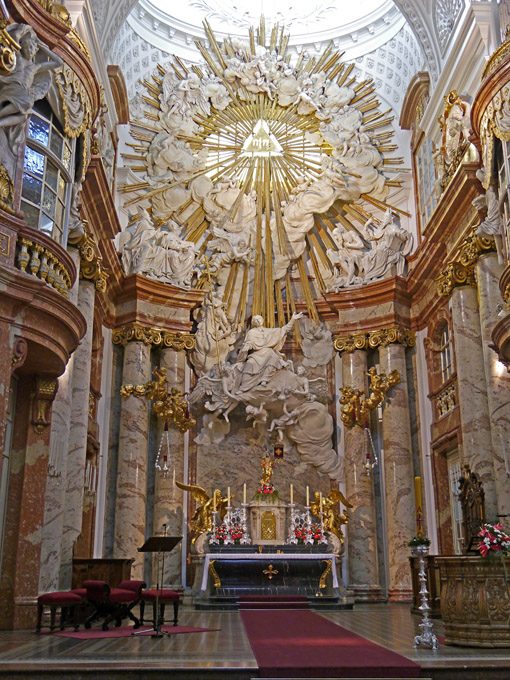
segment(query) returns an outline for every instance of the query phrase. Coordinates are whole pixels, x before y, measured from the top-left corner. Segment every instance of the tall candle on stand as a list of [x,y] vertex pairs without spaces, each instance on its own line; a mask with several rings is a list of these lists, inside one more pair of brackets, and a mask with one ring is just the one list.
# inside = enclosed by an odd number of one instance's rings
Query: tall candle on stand
[[246,492],[247,490],[246,483],[244,483],[243,488],[243,504],[246,504]]
[[213,511],[215,514],[216,510],[216,492],[214,489],[213,494]]
[[227,506],[230,507],[230,486],[228,486],[227,489]]
[[290,487],[290,503],[292,506],[293,502],[293,485],[291,482]]
[[422,500],[422,496],[421,477],[417,476],[414,478],[415,496],[415,510],[416,518],[417,536],[423,536],[423,521]]
[[306,489],[306,505],[308,508],[309,504],[309,486],[307,486]]
[[320,492],[320,513],[324,512],[323,511],[323,501],[322,492]]

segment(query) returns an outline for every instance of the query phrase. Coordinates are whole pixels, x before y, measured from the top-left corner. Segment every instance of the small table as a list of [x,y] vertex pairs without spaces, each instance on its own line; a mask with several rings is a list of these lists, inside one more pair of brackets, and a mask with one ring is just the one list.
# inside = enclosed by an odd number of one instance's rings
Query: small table
[[[269,589],[281,594],[294,594],[297,587],[303,583],[303,571],[307,570],[304,561],[315,563],[308,577],[310,583],[308,587],[326,589],[326,579],[331,573],[333,589],[339,588],[336,568],[335,557],[334,553],[271,553],[224,552],[206,554],[201,587],[201,591],[207,591],[209,575],[213,575],[215,588],[221,587],[221,582],[215,566],[216,562],[223,563],[226,567],[230,561],[233,573],[237,571],[237,583],[235,578],[231,579],[233,583],[224,585],[233,595],[248,594],[256,594],[261,592],[263,586],[254,582],[250,585],[250,572],[257,575],[260,580],[260,573],[265,576],[264,589]],[[242,563],[243,583],[239,583],[239,563]]]

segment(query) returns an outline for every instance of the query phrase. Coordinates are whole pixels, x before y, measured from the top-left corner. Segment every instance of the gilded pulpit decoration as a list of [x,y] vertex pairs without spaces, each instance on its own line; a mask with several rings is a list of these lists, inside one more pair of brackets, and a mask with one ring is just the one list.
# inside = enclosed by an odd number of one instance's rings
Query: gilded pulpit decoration
[[156,347],[169,348],[178,351],[186,350],[191,352],[195,347],[195,336],[192,334],[185,334],[167,331],[160,329],[148,327],[136,322],[113,330],[112,337],[112,343],[124,346],[129,342],[135,341]]
[[126,397],[133,395],[137,397],[145,397],[153,402],[153,408],[157,416],[165,421],[170,426],[184,433],[196,424],[195,419],[191,416],[186,398],[186,394],[181,392],[175,387],[168,388],[168,382],[165,368],[155,368],[153,372],[155,379],[144,384],[140,385],[126,385],[122,386],[120,392],[121,396]]
[[17,55],[21,47],[6,29],[9,23],[8,18],[0,18],[0,76],[4,76],[13,72],[16,69]]
[[401,378],[400,373],[396,370],[391,371],[389,375],[377,373],[375,368],[371,368],[367,374],[370,379],[370,387],[371,393],[367,398],[363,390],[354,389],[348,386],[340,388],[341,393],[340,402],[342,404],[341,413],[341,420],[346,426],[350,428],[356,425],[363,428],[367,428],[369,422],[370,412],[376,408],[384,399],[386,392],[401,382]]

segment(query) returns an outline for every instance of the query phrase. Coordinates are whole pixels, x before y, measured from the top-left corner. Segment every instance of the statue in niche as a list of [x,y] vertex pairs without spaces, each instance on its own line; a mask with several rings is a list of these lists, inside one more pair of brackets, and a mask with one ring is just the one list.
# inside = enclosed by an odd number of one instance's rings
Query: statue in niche
[[[7,32],[20,45],[21,49],[17,55],[16,66],[12,73],[0,77],[0,128],[7,128],[7,137],[12,154],[16,156],[23,138],[25,125],[33,110],[34,102],[45,97],[48,92],[51,82],[51,72],[62,66],[64,62],[39,39],[30,25],[13,23],[6,27]],[[44,62],[41,57],[49,59]]]
[[442,151],[445,164],[448,166],[457,164],[467,145],[470,132],[470,105],[458,95],[457,91],[453,90],[445,97],[445,110],[443,114],[438,120],[443,132],[442,139]]
[[190,357],[196,371],[199,376],[206,374],[216,362],[223,363],[233,347],[236,337],[235,331],[227,317],[225,304],[217,293],[208,290],[201,307],[195,313],[195,319],[199,322],[195,336],[195,349]]
[[[333,534],[338,538],[341,544],[345,543],[341,527],[348,524],[349,518],[347,510],[344,511],[344,514],[340,514],[338,510],[338,505],[340,502],[347,508],[353,508],[352,504],[347,501],[342,492],[337,489],[332,489],[327,497],[322,497],[322,506],[324,530]],[[314,498],[315,500],[311,503],[310,507],[312,514],[319,518],[321,509],[320,502],[320,493],[315,491]]]
[[[220,489],[213,490],[213,494],[210,498],[208,494],[201,486],[189,485],[176,481],[176,485],[181,489],[192,493],[194,500],[198,503],[202,503],[197,508],[191,519],[191,542],[193,545],[202,533],[212,531],[213,522],[212,515],[215,508],[219,515],[221,521],[225,518],[228,501],[228,497],[223,497]],[[231,494],[230,498],[231,500],[235,497]]]

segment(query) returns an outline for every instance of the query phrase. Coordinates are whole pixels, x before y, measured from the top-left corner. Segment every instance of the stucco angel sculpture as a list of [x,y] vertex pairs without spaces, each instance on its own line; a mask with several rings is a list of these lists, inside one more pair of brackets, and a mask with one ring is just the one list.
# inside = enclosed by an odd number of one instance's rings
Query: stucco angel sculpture
[[[341,527],[349,522],[349,517],[346,509],[342,515],[337,511],[339,501],[347,508],[353,507],[338,489],[332,489],[327,497],[323,497],[322,502],[322,506],[324,530],[333,534],[338,538],[342,545],[344,541]],[[315,492],[315,500],[311,503],[310,510],[315,516],[320,517],[320,492]]]
[[[223,520],[228,502],[228,498],[222,496],[221,490],[215,489],[211,498],[203,488],[195,485],[189,485],[176,481],[176,485],[181,489],[192,493],[194,500],[198,503],[202,503],[197,508],[191,520],[191,543],[194,544],[198,537],[205,532],[212,531],[213,524],[212,515],[215,506],[220,515],[220,519]],[[233,494],[229,497],[232,501]],[[216,504],[214,500],[216,497]]]
[[[14,70],[1,78],[0,87],[0,128],[9,128],[8,135],[12,153],[16,155],[23,137],[25,124],[32,112],[34,102],[44,97],[48,92],[51,82],[51,72],[63,65],[63,61],[39,40],[34,30],[28,24],[10,24],[6,29],[14,40],[20,44],[21,48],[17,56],[16,66]],[[36,61],[39,53],[50,60]]]

